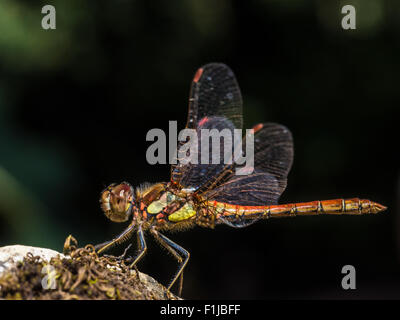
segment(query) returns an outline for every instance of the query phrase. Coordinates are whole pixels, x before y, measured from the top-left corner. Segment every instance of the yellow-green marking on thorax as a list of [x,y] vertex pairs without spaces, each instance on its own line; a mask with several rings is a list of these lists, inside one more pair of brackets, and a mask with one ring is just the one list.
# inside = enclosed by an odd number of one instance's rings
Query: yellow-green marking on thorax
[[176,196],[169,192],[165,192],[160,198],[161,199],[152,202],[147,208],[147,212],[150,214],[156,214],[160,212],[170,203],[176,199]]
[[189,203],[186,203],[185,205],[175,212],[168,216],[168,219],[173,222],[177,222],[181,221],[186,220],[192,217],[197,213]]
[[156,214],[162,211],[166,204],[160,201],[153,201],[147,208],[147,212],[150,214]]

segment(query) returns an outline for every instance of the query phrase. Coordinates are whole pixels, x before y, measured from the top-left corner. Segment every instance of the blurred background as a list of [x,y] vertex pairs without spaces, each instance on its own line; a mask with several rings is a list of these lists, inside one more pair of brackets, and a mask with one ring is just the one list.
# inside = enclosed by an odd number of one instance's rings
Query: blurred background
[[[136,186],[144,182],[169,181],[168,165],[149,165],[146,161],[146,133],[154,127],[168,131],[168,120],[177,120],[180,129],[185,126],[190,82],[197,68],[208,62],[225,62],[235,72],[243,94],[245,129],[259,122],[270,121],[284,124],[292,131],[295,144],[295,159],[281,203],[357,197],[373,200],[388,206],[387,212],[372,216],[326,216],[263,221],[242,230],[221,226],[214,230],[198,228],[182,233],[171,234],[170,238],[191,252],[191,259],[186,269],[183,294],[184,298],[273,299],[302,298],[322,299],[400,298],[399,140],[400,4],[396,0],[342,1],[273,0],[255,1],[108,1],[52,1],[2,0],[0,8],[0,246],[18,244],[47,247],[61,251],[66,237],[71,233],[82,245],[102,243],[122,231],[125,225],[109,222],[99,208],[99,194],[108,184],[125,180]],[[139,265],[140,269],[167,285],[177,267],[176,261],[148,237],[149,253]],[[343,265],[353,265],[356,269],[357,290],[344,291],[341,286]],[[43,30],[41,9],[46,3],[56,7],[56,30]],[[341,8],[349,4],[356,8],[356,30],[343,30]],[[115,249],[115,254],[122,254],[124,247]]]

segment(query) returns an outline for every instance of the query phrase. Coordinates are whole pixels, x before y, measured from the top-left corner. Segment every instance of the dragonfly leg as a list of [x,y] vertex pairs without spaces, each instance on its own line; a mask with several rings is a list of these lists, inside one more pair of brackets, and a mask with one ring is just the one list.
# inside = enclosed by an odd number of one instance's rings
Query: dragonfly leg
[[[186,250],[153,228],[151,230],[152,234],[158,242],[170,252],[177,260],[180,265],[177,272],[168,286],[169,291],[179,277],[180,277],[180,284],[179,291],[178,295],[181,295],[183,283],[183,271],[190,257],[190,253]],[[182,258],[177,252],[178,251],[184,257],[184,261]]]
[[138,254],[132,263],[131,262],[130,268],[136,267],[136,265],[143,257],[147,251],[147,247],[143,232],[141,226],[139,226],[137,231],[137,235],[138,243],[140,249]]
[[[182,264],[183,260],[181,256],[169,245],[160,237],[158,232],[156,230],[152,229],[150,231],[154,237],[160,244],[161,245],[171,253],[173,257],[177,260],[179,264]],[[183,282],[183,270],[180,275],[179,288],[178,295],[180,296],[182,292]]]
[[109,241],[96,245],[95,244],[95,249],[97,252],[97,254],[100,254],[108,250],[114,246],[115,245],[120,244],[128,240],[131,236],[134,230],[134,225],[131,225],[119,235],[115,238]]

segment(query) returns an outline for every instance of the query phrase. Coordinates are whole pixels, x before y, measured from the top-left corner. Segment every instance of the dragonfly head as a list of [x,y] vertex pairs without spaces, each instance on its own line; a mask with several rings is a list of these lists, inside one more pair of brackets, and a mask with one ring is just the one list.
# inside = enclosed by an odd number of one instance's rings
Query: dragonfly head
[[105,189],[101,194],[100,202],[102,210],[109,219],[114,222],[123,222],[127,221],[132,212],[134,199],[134,192],[132,186],[128,183],[124,182],[120,184],[112,184]]

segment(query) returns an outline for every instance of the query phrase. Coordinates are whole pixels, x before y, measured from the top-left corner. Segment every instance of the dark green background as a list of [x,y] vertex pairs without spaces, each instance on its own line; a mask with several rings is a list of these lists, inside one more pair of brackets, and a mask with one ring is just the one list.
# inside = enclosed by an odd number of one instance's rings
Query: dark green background
[[[110,183],[126,180],[135,185],[145,182],[168,181],[170,168],[164,165],[151,166],[146,162],[145,153],[150,143],[145,141],[147,131],[153,128],[168,129],[168,120],[177,120],[181,129],[185,125],[190,81],[196,69],[207,62],[224,62],[234,70],[242,90],[246,129],[259,122],[270,121],[282,123],[292,130],[295,143],[295,161],[281,203],[355,197],[371,199],[390,207],[386,212],[376,216],[349,217],[339,216],[284,219],[264,221],[242,230],[220,227],[215,230],[197,229],[171,235],[172,239],[190,251],[192,256],[185,273],[184,298],[400,298],[400,243],[398,150],[399,146],[400,4],[396,0],[334,1],[291,1],[287,0],[243,1],[30,1],[2,0],[0,6],[0,245],[19,244],[49,247],[61,251],[66,235],[73,234],[81,245],[103,242],[121,231],[125,225],[113,225],[101,212],[98,201],[101,190]],[[149,254],[138,267],[166,284],[177,267],[175,261],[149,239]],[[341,289],[342,267],[348,264],[355,265],[357,272],[357,290],[349,292]],[[41,7],[46,4],[53,4],[57,11],[57,30],[41,29]],[[341,6],[353,4],[357,11],[357,30],[341,29]]]

